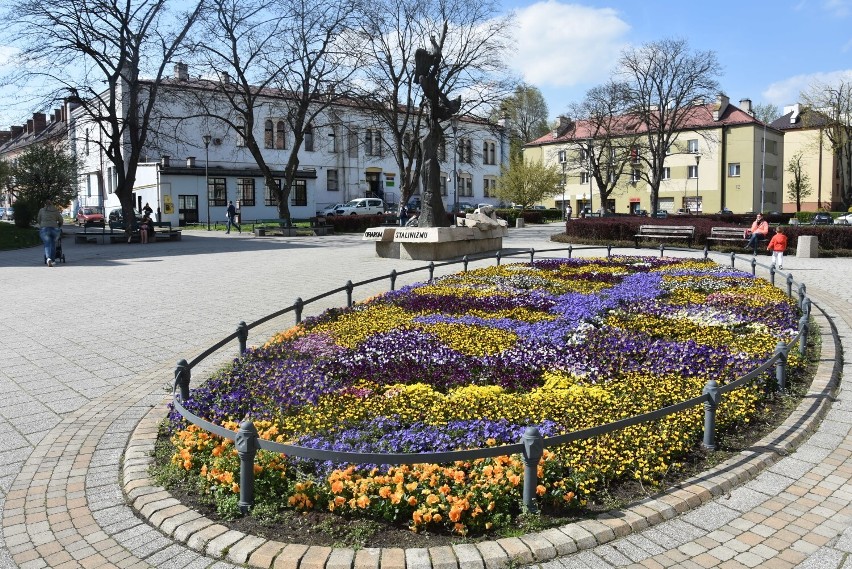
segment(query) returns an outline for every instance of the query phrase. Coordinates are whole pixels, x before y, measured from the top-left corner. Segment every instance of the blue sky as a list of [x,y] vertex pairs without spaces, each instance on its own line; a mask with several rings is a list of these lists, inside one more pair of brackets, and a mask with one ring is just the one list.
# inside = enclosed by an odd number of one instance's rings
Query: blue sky
[[586,90],[607,80],[623,48],[669,37],[686,39],[693,50],[714,50],[724,71],[718,82],[733,104],[746,97],[756,103],[772,103],[780,108],[798,101],[800,92],[816,81],[829,83],[841,78],[852,82],[852,0],[718,0],[711,2],[664,0],[556,1],[504,0],[503,6],[516,12],[518,24],[516,32],[517,50],[510,64],[524,79],[541,90],[548,104],[551,118],[566,112],[569,104],[582,98]]
[[[502,0],[504,9],[516,11],[515,48],[509,64],[518,75],[541,90],[548,104],[550,119],[567,112],[569,103],[580,100],[588,89],[608,80],[623,48],[669,37],[685,38],[693,49],[715,51],[724,71],[718,82],[733,104],[747,97],[755,103],[772,103],[781,108],[799,101],[799,93],[815,81],[831,83],[841,78],[852,82],[852,0],[718,0],[711,2],[675,0],[593,0],[569,2],[564,0]],[[25,122],[31,111],[18,90],[0,88],[0,129]],[[15,65],[16,49],[0,45],[0,69]]]

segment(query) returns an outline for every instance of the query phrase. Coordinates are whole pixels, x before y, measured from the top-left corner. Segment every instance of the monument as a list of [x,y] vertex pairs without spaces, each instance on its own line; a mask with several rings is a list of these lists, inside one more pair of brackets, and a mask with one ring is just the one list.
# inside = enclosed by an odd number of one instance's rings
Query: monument
[[446,213],[440,191],[440,163],[438,157],[438,150],[445,139],[441,123],[450,120],[461,109],[461,96],[452,100],[440,89],[439,74],[442,57],[440,44],[431,36],[432,52],[422,47],[415,51],[414,81],[419,85],[428,104],[427,124],[428,131],[422,142],[422,205],[417,227],[404,227],[394,228],[384,227],[370,228],[364,234],[363,239],[375,241],[377,255],[381,257],[421,260],[441,260],[476,253],[498,250],[502,247],[502,239],[507,233],[506,221],[497,220],[492,211],[478,211],[456,220],[456,226],[450,228],[451,222]]

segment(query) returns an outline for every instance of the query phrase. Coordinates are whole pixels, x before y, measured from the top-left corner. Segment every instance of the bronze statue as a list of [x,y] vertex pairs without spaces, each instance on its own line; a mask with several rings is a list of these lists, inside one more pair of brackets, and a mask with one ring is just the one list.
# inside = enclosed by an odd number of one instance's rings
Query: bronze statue
[[424,138],[422,148],[423,167],[421,173],[423,191],[422,208],[418,224],[421,227],[445,227],[450,225],[440,193],[440,164],[438,158],[438,149],[445,137],[440,123],[449,119],[459,111],[461,104],[461,96],[451,101],[440,88],[438,78],[442,56],[440,47],[434,37],[430,37],[433,48],[431,52],[423,48],[417,49],[415,53],[415,76],[414,81],[420,85],[423,91],[423,95],[429,104],[428,124],[430,129]]

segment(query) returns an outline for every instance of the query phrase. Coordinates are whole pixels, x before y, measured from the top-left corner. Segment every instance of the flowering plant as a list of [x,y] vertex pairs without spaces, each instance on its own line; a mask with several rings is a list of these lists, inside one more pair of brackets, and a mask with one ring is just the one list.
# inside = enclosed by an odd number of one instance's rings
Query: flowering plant
[[[750,275],[701,260],[615,257],[604,259],[545,260],[472,270],[381,295],[348,309],[334,309],[279,334],[262,347],[252,349],[193,391],[185,406],[195,414],[235,430],[238,421],[254,420],[262,438],[316,448],[375,453],[416,453],[516,444],[527,426],[536,425],[545,437],[576,431],[654,410],[697,396],[709,378],[724,384],[742,375],[772,355],[777,341],[788,341],[796,334],[798,310],[783,292]],[[361,515],[408,524],[413,531],[440,526],[463,535],[506,524],[519,510],[523,463],[518,455],[436,465],[356,465],[325,463],[259,451],[256,461],[257,495],[281,496],[286,506],[300,511],[318,508],[348,516]],[[549,509],[579,508],[611,481],[633,479],[652,486],[679,463],[702,436],[702,409],[697,407],[660,420],[546,449],[538,468],[538,500]],[[211,493],[238,493],[238,461],[232,444],[189,426],[172,414],[174,463],[200,479]],[[754,384],[726,395],[717,415],[719,427],[726,430],[751,421],[766,391]],[[794,368],[802,365],[795,352],[787,360]]]

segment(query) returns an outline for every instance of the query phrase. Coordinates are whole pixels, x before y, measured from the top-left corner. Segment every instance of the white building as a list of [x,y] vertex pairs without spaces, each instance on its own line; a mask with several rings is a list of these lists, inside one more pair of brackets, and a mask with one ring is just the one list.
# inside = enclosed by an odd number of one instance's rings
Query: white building
[[[224,221],[227,201],[234,200],[243,221],[279,218],[274,195],[267,191],[260,171],[237,130],[199,114],[191,101],[201,93],[209,99],[204,104],[215,104],[216,93],[189,79],[184,64],[176,64],[176,76],[163,82],[155,109],[157,130],[151,137],[140,162],[134,188],[136,206],[139,210],[147,203],[160,214],[158,219],[177,225]],[[293,219],[306,219],[328,206],[364,196],[381,196],[389,206],[399,203],[400,174],[389,145],[390,138],[363,109],[350,103],[332,106],[312,126],[299,153],[300,164],[290,196],[290,212]],[[498,203],[494,193],[501,164],[508,162],[508,140],[502,127],[462,117],[457,127],[458,202]],[[97,145],[98,129],[77,110],[71,110],[70,137],[80,165],[80,204],[103,204],[107,212],[121,206],[114,193],[117,181],[112,165]],[[258,118],[254,134],[263,147],[264,158],[280,180],[293,142],[281,109],[281,98],[272,93],[254,112]],[[441,155],[442,189],[448,210],[454,201],[452,175],[454,165],[452,147]],[[205,146],[204,137],[209,134],[209,144]],[[455,145],[450,135],[447,146]]]

